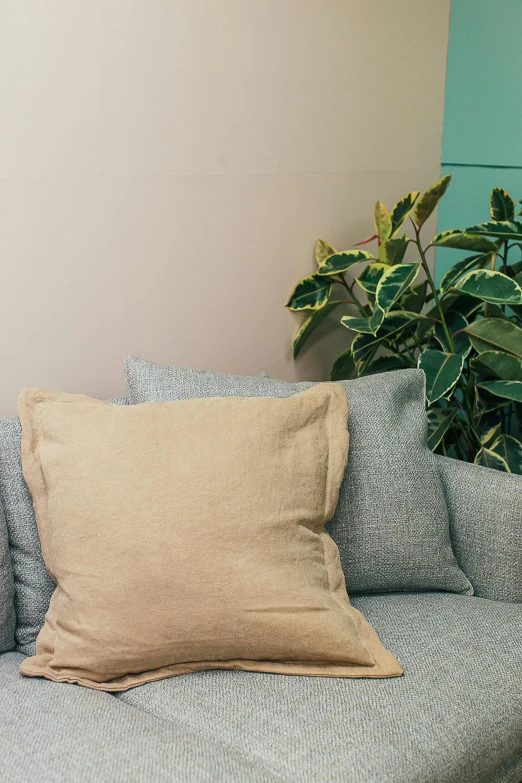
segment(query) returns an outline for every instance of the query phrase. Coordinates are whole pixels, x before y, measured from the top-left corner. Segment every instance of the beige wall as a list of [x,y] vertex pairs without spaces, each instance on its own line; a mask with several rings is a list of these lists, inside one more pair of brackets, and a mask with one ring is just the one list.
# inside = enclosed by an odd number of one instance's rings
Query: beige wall
[[312,249],[317,236],[346,247],[371,231],[371,211],[377,196],[390,204],[410,188],[422,188],[438,176],[449,0],[91,0],[4,0],[0,3],[2,136],[0,154],[2,225],[0,239],[0,413],[13,413],[20,385],[44,385],[100,397],[123,393],[122,357],[130,352],[161,362],[246,373],[263,369],[281,378],[320,377],[329,362],[328,340],[322,339],[294,366],[289,344],[298,319],[282,307],[295,281],[313,269]]

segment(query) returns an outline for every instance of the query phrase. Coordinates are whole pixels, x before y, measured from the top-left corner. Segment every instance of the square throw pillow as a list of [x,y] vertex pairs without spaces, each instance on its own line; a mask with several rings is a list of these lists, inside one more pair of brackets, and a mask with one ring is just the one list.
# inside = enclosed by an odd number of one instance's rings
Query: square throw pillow
[[0,502],[0,653],[7,651],[14,647],[15,616],[14,605],[14,592],[12,568],[8,542],[8,535],[4,512]]
[[[55,585],[48,573],[42,555],[32,500],[23,477],[20,454],[21,434],[21,426],[18,417],[0,417],[0,502],[4,507],[9,537],[14,580],[16,616],[16,649],[27,655],[34,655],[36,638],[43,625],[44,620]],[[126,400],[121,398],[110,400],[113,404],[126,405]]]
[[211,668],[223,668],[321,676],[382,677],[401,675],[402,669],[360,613],[349,604],[337,547],[323,527],[334,512],[346,464],[348,445],[346,394],[337,384],[323,384],[286,400],[234,397],[120,407],[84,397],[37,389],[23,390],[19,401],[24,476],[33,498],[45,563],[57,586],[36,645],[36,655],[21,662],[21,673],[115,692],[164,677]]
[[[425,377],[422,371],[413,369],[375,375],[341,383],[347,394],[350,410],[350,455],[335,514],[327,529],[339,548],[348,592],[358,593],[437,590],[471,594],[474,589],[457,564],[450,541],[448,511],[441,480],[433,455],[427,446],[427,421],[425,411]],[[232,395],[285,398],[312,387],[313,383],[293,383],[267,378],[244,378],[230,382],[230,376],[170,366],[164,367],[129,355],[124,362],[129,401],[134,403]]]

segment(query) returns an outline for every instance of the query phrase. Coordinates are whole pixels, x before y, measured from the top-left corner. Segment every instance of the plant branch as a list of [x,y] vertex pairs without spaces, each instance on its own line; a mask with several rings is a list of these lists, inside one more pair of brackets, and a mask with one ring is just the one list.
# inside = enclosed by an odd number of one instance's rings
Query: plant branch
[[362,304],[354,293],[353,291],[353,287],[350,287],[343,276],[341,275],[338,280],[339,283],[341,283],[351,296],[351,300],[356,306],[362,316],[367,318],[368,314]]

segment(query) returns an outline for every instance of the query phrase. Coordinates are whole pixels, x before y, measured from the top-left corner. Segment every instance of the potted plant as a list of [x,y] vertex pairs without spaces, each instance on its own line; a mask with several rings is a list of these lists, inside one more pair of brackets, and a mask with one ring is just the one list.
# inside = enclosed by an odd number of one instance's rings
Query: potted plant
[[[349,303],[356,311],[337,320],[336,328],[347,329],[348,348],[335,360],[330,375],[331,381],[410,367],[421,367],[426,374],[429,445],[434,451],[508,472],[522,474],[522,223],[515,218],[515,202],[503,188],[493,188],[490,199],[490,221],[466,227],[441,232],[426,243],[421,236],[425,224],[450,184],[450,174],[434,183],[425,193],[410,192],[389,211],[379,200],[375,206],[374,233],[348,250],[339,250],[322,239],[315,246],[316,271],[298,282],[286,306],[307,316],[293,339],[293,354],[296,359],[311,335],[330,314]],[[429,247],[455,248],[470,253],[455,263],[436,286],[425,256]],[[416,260],[404,259],[410,246],[415,250]],[[403,232],[408,221],[410,234]]]

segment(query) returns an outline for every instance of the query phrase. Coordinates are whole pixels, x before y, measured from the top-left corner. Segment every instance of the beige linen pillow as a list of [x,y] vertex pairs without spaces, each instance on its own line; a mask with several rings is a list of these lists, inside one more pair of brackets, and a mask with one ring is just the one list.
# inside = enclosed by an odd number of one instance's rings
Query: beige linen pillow
[[353,677],[399,676],[403,671],[394,656],[384,648],[370,625],[349,603],[337,548],[323,527],[334,512],[348,454],[347,403],[344,390],[337,384],[323,384],[288,399],[244,398],[211,398],[120,407],[86,397],[39,389],[23,389],[19,402],[24,477],[32,494],[45,563],[57,586],[36,645],[36,655],[21,662],[21,673],[115,692],[169,676],[206,669],[226,668],[292,674]]

